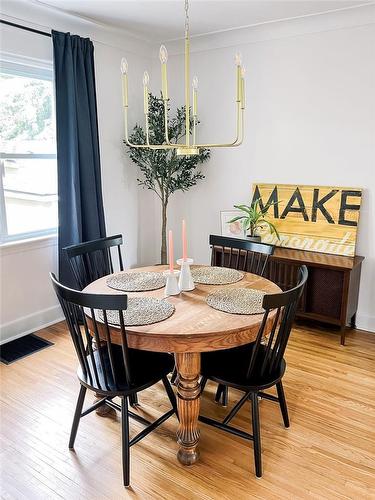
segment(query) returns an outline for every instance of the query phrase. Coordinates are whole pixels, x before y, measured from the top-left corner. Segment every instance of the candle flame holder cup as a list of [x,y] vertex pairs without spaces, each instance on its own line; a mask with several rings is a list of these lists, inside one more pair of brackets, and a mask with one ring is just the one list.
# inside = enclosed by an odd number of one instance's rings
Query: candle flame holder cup
[[181,266],[181,270],[179,280],[179,287],[181,291],[191,291],[195,289],[195,285],[191,274],[190,267],[193,264],[194,260],[190,258],[185,259],[187,260],[181,259],[177,259],[177,264]]
[[171,272],[172,271],[168,270],[163,273],[167,278],[167,282],[166,283],[164,296],[166,297],[180,294],[180,290],[178,282],[178,278],[180,274],[180,270],[175,270]]

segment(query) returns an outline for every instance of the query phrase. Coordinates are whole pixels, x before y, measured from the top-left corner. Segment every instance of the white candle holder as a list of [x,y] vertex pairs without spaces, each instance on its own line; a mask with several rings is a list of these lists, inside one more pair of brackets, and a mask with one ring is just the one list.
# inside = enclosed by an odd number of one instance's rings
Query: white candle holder
[[195,289],[195,285],[191,275],[190,266],[191,265],[193,264],[194,260],[190,258],[185,259],[187,260],[181,259],[177,259],[177,264],[181,266],[181,271],[179,279],[179,287],[181,291],[190,291]]
[[167,278],[167,280],[165,288],[165,294],[164,292],[165,297],[176,295],[180,294],[180,290],[178,282],[178,278],[180,274],[180,270],[175,270],[171,272],[172,271],[168,270],[163,273]]

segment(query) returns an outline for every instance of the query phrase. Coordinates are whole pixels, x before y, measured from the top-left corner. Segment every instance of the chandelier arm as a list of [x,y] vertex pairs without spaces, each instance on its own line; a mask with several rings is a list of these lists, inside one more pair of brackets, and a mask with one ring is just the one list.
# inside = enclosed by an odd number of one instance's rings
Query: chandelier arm
[[148,148],[155,149],[172,149],[171,147],[167,145],[163,145],[157,146],[158,145],[136,144],[132,143],[129,139],[128,128],[128,106],[124,106],[124,113],[125,121],[124,119],[125,127],[125,143],[130,147],[138,149],[144,149]]
[[147,112],[145,115],[145,122],[146,140],[146,145],[149,146],[150,146],[149,137],[149,116]]
[[197,118],[194,114],[193,119],[193,147],[196,147],[196,126]]
[[207,144],[198,144],[194,145],[197,149],[211,148],[213,147],[217,148],[222,147],[235,147],[241,145],[243,141],[243,135],[244,115],[244,111],[242,108],[240,111],[240,103],[237,103],[238,114],[237,119],[237,133],[236,138],[233,142],[220,144],[219,143]]
[[168,128],[168,103],[167,99],[165,99],[163,100],[164,104],[164,116],[165,140],[167,145],[170,145],[169,135]]
[[[174,149],[174,145],[156,145],[148,144],[150,145],[144,144],[136,144],[132,143],[129,139],[128,126],[128,106],[124,106],[124,113],[125,121],[124,119],[125,127],[125,143],[130,147],[138,149],[155,149],[153,150],[160,149]],[[182,145],[175,145],[179,147]]]

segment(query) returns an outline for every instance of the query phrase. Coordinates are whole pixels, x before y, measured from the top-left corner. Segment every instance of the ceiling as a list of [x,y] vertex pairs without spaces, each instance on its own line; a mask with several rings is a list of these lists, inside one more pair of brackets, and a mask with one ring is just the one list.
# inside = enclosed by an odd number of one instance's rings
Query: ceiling
[[[80,16],[123,29],[146,40],[157,41],[182,38],[184,26],[184,0],[33,0],[37,3],[47,5]],[[233,29],[240,27],[265,23],[296,17],[305,16],[372,3],[362,0],[190,0],[190,30],[192,36]]]

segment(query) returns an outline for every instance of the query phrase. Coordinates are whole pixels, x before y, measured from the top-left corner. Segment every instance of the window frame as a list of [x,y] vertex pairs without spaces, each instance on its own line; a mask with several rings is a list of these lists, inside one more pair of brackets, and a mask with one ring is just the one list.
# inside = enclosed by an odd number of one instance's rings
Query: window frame
[[[19,242],[37,238],[57,235],[58,225],[58,220],[55,227],[42,230],[31,231],[10,235],[8,234],[6,210],[3,180],[4,160],[11,159],[29,159],[33,160],[42,159],[53,159],[57,160],[57,156],[56,152],[47,154],[35,153],[28,154],[16,153],[9,153],[0,151],[0,245]],[[0,67],[1,73],[7,73],[14,76],[21,76],[43,80],[47,80],[53,82],[53,66],[52,62],[12,55],[13,54],[1,53],[0,58]],[[52,106],[55,108],[55,97],[53,92]]]

